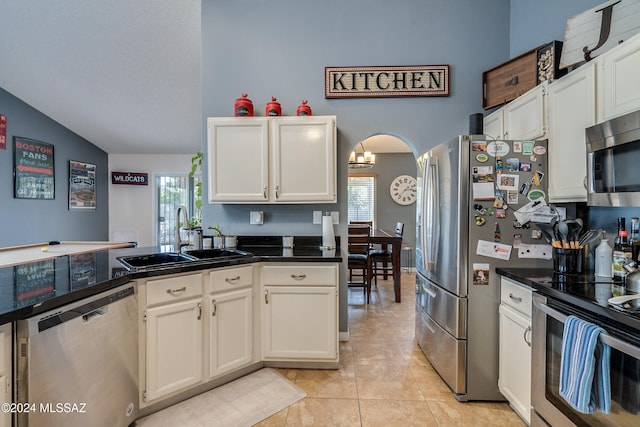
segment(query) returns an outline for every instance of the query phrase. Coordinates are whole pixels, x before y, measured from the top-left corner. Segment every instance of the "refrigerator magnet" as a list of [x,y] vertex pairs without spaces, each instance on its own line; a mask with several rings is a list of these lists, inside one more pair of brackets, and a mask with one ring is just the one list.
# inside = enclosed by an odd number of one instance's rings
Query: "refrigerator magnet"
[[525,155],[532,155],[533,153],[534,142],[532,141],[523,141],[522,144],[522,153]]
[[533,153],[537,155],[542,155],[546,154],[546,147],[545,147],[541,145],[535,145],[533,149]]
[[472,267],[473,269],[473,285],[488,285],[489,283],[490,265],[487,263],[473,263]]
[[488,156],[486,153],[482,152],[483,153],[478,153],[476,156],[476,160],[481,163],[483,163],[487,162],[489,157]]
[[506,142],[502,141],[493,141],[487,144],[487,151],[489,155],[494,157],[499,156],[506,156],[510,150],[509,146]]

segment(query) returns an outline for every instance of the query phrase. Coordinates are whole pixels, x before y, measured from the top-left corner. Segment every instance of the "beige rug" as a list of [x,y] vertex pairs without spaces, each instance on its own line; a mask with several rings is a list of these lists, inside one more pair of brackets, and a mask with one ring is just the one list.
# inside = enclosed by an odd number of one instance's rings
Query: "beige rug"
[[265,419],[305,397],[306,393],[301,390],[273,369],[269,368],[264,368],[246,376],[138,420],[136,423],[137,427],[208,427],[212,426],[235,427],[251,426]]

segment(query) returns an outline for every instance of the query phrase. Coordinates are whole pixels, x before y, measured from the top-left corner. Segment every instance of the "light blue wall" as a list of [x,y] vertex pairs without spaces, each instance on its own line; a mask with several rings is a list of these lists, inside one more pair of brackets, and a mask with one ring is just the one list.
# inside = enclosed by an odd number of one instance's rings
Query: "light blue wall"
[[[108,161],[107,154],[85,139],[70,131],[4,90],[0,87],[0,114],[7,115],[7,150],[0,150],[0,247],[46,242],[54,240],[88,240],[101,241],[108,240]],[[13,198],[13,140],[14,136],[33,139],[54,145],[55,177],[55,200],[30,200]],[[88,211],[68,211],[68,167],[70,159],[96,164],[97,169],[97,209]]]
[[[251,210],[263,210],[268,221],[263,225],[250,228],[252,234],[274,234],[320,235],[320,226],[312,224],[312,210],[338,210],[341,218],[346,218],[347,159],[354,146],[361,140],[378,133],[389,133],[399,137],[409,145],[416,155],[460,133],[468,133],[468,115],[482,111],[482,72],[510,59],[512,52],[521,53],[553,39],[562,39],[566,20],[573,10],[587,10],[591,2],[569,0],[561,2],[523,0],[403,0],[387,2],[328,0],[322,1],[285,0],[202,0],[202,47],[203,141],[206,141],[206,117],[232,116],[234,101],[245,91],[252,100],[257,115],[264,115],[264,106],[274,95],[282,105],[284,115],[294,115],[296,106],[306,98],[315,115],[336,115],[338,127],[338,205],[275,206],[271,205],[204,205],[204,226],[219,223],[229,233],[246,233]],[[410,98],[324,99],[324,67],[355,65],[415,65],[420,64],[450,64],[451,96],[442,98]],[[340,299],[340,331],[346,331],[346,294],[343,287]],[[335,232],[343,238],[347,232],[344,220]]]
[[511,0],[510,33],[510,57],[515,57],[536,47],[554,40],[563,41],[567,19],[603,3],[607,0],[564,0],[560,1],[554,0]]
[[[218,223],[233,234],[247,229],[250,210],[263,209],[270,221],[255,229],[257,234],[320,234],[320,227],[312,224],[312,210],[339,210],[341,218],[346,218],[346,184],[348,155],[360,140],[377,133],[389,133],[399,136],[418,154],[439,143],[468,130],[468,115],[482,111],[482,72],[507,58],[509,41],[509,0],[474,1],[404,0],[393,2],[375,2],[330,0],[318,2],[294,0],[267,1],[261,0],[204,0],[202,4],[202,28],[203,140],[206,140],[206,116],[232,116],[234,100],[245,91],[254,103],[256,114],[263,115],[266,102],[274,95],[282,105],[284,115],[292,115],[302,99],[307,99],[315,115],[336,115],[338,127],[338,205],[290,206],[257,206],[209,205],[204,208],[205,225]],[[438,98],[382,98],[329,100],[324,98],[324,67],[352,65],[404,65],[409,64],[449,64],[451,68],[451,96]]]

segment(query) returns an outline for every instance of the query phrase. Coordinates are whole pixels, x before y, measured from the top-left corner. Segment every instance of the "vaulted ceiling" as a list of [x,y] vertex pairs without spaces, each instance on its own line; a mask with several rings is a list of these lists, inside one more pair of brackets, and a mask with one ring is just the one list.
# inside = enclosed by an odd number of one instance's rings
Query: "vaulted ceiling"
[[201,33],[200,0],[81,0],[13,1],[5,0],[0,7],[0,87],[111,154],[171,154],[175,153],[192,154],[201,147]]
[[[75,0],[17,1],[3,0],[0,9],[0,59],[0,86],[7,91],[110,154],[192,154],[201,148],[201,27],[200,0]],[[366,140],[367,149],[376,153],[411,151],[401,140],[387,135],[376,135]]]

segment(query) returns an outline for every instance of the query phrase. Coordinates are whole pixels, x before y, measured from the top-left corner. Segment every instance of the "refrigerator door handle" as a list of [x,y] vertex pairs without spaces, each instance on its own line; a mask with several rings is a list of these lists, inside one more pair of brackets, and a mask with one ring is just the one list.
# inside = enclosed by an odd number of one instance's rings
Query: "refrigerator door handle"
[[424,165],[422,171],[422,178],[423,186],[420,210],[421,214],[419,220],[419,244],[422,254],[419,258],[420,266],[423,271],[427,271],[426,264],[427,248],[426,241],[427,219],[428,215],[426,209],[428,204],[427,199],[429,185],[428,178],[428,171],[430,166],[429,156],[424,160]]
[[439,188],[439,174],[437,158],[432,156],[427,163],[426,172],[426,183],[427,193],[429,197],[425,197],[427,206],[425,206],[425,214],[427,227],[424,228],[423,234],[427,234],[428,246],[423,246],[423,250],[426,254],[426,270],[435,271],[437,258],[440,229]]

